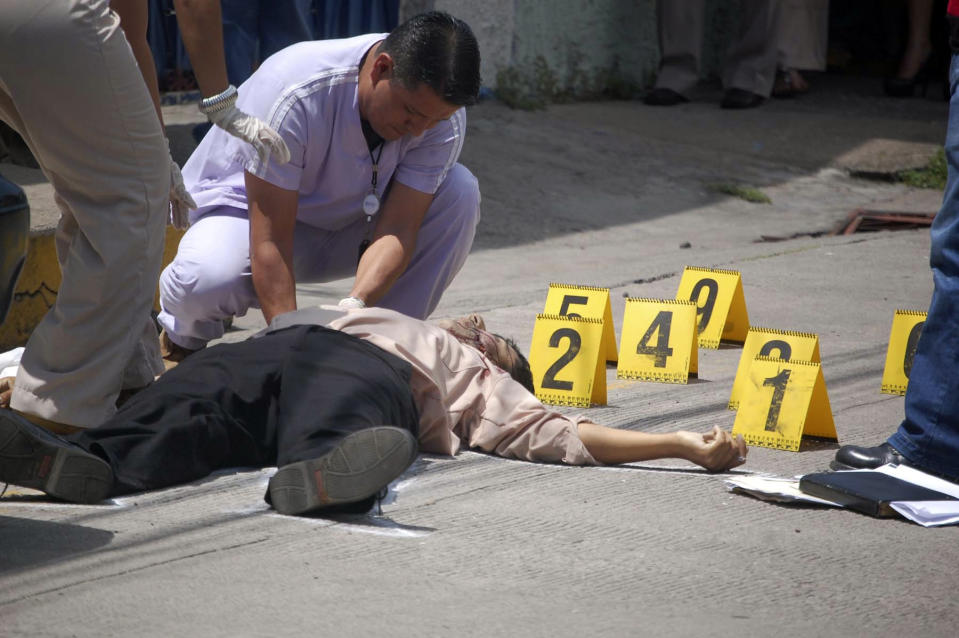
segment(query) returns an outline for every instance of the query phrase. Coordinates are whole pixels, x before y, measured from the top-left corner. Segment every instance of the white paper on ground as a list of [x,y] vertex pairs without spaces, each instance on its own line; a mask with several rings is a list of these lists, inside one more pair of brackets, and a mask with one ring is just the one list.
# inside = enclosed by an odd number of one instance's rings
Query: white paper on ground
[[889,503],[891,507],[904,517],[925,527],[941,526],[959,523],[959,501],[902,501]]
[[[926,527],[947,525],[959,523],[959,501],[904,501],[890,503],[890,506],[906,518]],[[884,465],[876,470],[899,479],[906,481],[959,498],[959,485],[929,474],[915,468],[903,465]]]
[[810,495],[804,493],[799,490],[799,480],[781,477],[753,475],[746,475],[727,479],[724,482],[730,491],[741,491],[763,500],[784,503],[811,503],[839,507],[836,503]]
[[6,352],[0,353],[0,378],[12,376],[16,376],[17,372],[24,348],[18,347]]

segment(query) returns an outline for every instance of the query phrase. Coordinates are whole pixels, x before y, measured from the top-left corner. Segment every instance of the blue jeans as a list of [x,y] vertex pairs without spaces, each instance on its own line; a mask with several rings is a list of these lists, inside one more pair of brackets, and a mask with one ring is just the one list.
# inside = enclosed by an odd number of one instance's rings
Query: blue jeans
[[223,36],[229,82],[237,87],[251,75],[255,65],[280,50],[297,42],[314,39],[313,0],[284,0],[277,2],[262,0],[222,0]]
[[365,0],[361,2],[354,0],[317,0],[315,4],[315,38],[320,39],[343,38],[368,33],[390,32],[397,25],[399,0]]
[[950,72],[951,101],[945,146],[948,174],[942,207],[931,228],[931,264],[934,280],[934,290],[926,321],[919,339],[905,399],[905,418],[899,429],[888,441],[912,464],[959,480],[959,91],[959,56],[953,56]]

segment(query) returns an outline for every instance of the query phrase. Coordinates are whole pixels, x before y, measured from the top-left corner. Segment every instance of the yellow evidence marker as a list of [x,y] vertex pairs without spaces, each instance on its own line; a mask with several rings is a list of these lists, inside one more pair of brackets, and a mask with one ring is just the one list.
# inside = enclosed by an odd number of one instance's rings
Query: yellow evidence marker
[[627,298],[623,319],[617,377],[668,383],[686,384],[690,376],[698,376],[698,362],[696,307],[691,301],[638,298]]
[[606,375],[605,363],[601,355],[603,339],[603,323],[602,319],[540,314],[536,316],[529,358],[536,396],[545,403],[582,407],[588,407],[592,404],[603,405],[607,404]]
[[927,316],[926,312],[896,309],[894,316],[887,351],[880,393],[898,395],[905,395],[919,338]]
[[727,408],[733,410],[738,409],[744,386],[748,383],[748,370],[755,356],[773,357],[788,361],[794,359],[819,363],[820,359],[819,341],[817,334],[752,327],[748,332],[738,366]]
[[755,358],[749,368],[748,379],[734,423],[732,433],[742,435],[747,444],[798,452],[802,436],[811,436],[834,440],[838,439],[820,364],[806,361],[778,359],[760,356]]
[[675,298],[691,301],[697,305],[699,347],[718,349],[721,340],[741,343],[746,339],[749,323],[740,273],[737,271],[701,268],[686,266]]
[[543,314],[576,317],[583,317],[600,319],[604,322],[602,351],[606,362],[614,364],[617,360],[617,349],[610,301],[609,288],[550,283]]

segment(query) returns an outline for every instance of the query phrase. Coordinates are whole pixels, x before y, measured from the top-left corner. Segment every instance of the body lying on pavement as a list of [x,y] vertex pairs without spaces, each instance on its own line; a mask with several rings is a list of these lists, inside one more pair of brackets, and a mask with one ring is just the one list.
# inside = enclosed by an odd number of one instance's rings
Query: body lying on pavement
[[716,427],[710,432],[648,433],[604,427],[586,419],[565,417],[543,405],[533,394],[529,365],[512,342],[488,331],[477,314],[435,325],[385,309],[314,308],[279,315],[265,332],[243,342],[221,344],[193,354],[126,403],[114,417],[99,427],[63,437],[50,434],[8,410],[0,410],[0,481],[40,489],[55,497],[78,502],[96,502],[106,497],[189,482],[224,467],[280,467],[270,481],[267,498],[281,513],[302,513],[333,508],[363,511],[372,506],[376,495],[413,463],[418,451],[454,455],[461,447],[527,461],[582,465],[611,464],[671,457],[685,459],[717,472],[745,462],[745,442]]

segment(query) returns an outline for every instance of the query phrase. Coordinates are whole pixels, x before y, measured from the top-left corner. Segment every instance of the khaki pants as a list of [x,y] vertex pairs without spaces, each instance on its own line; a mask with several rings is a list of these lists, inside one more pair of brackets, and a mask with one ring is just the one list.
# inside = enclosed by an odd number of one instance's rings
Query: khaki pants
[[57,253],[63,277],[56,302],[30,337],[22,359],[11,404],[17,410],[75,426],[95,427],[112,416],[120,388],[146,385],[161,369],[155,330],[149,315],[160,270],[170,182],[169,161],[161,126],[125,36],[106,0],[0,0],[0,116],[22,135],[53,187],[61,215],[56,234]]
[[[722,81],[725,89],[738,88],[766,97],[770,95],[775,78],[780,5],[780,0],[743,0],[741,21],[738,32],[726,54]],[[699,80],[704,23],[705,0],[658,0],[657,15],[661,61],[655,87],[667,88],[686,96]]]

